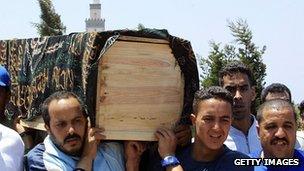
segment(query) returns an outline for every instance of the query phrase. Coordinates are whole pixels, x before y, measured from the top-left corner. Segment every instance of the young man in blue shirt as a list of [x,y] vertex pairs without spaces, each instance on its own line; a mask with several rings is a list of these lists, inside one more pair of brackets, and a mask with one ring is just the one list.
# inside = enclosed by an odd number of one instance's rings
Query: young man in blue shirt
[[249,158],[248,156],[239,152],[230,150],[227,146],[223,144],[227,137],[232,120],[232,105],[233,99],[230,93],[223,88],[214,86],[216,87],[211,87],[205,90],[198,91],[195,95],[193,105],[193,109],[194,113],[191,116],[192,125],[195,127],[195,139],[192,145],[175,154],[176,140],[174,133],[167,129],[159,129],[156,133],[159,143],[158,151],[161,157],[163,158],[162,163],[163,168],[167,170],[182,171],[180,170],[193,171],[200,171],[204,170],[213,171],[224,171],[231,170],[235,171],[242,170],[242,171],[253,170],[253,166],[238,166],[234,165],[234,160],[241,158]]

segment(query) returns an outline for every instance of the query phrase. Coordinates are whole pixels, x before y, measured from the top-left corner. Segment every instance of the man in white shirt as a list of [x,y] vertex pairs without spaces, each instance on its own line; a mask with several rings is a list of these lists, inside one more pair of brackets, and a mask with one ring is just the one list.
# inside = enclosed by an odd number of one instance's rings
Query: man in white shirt
[[[0,125],[0,170],[6,171],[18,171],[23,170],[23,163],[24,145],[21,138],[18,133],[11,129],[1,124]],[[10,79],[9,75],[7,71],[4,67],[0,65],[0,123],[2,123],[6,121],[2,118],[6,118],[4,114],[5,108],[6,105],[9,100],[10,96]]]
[[234,61],[227,64],[220,72],[219,81],[220,85],[231,93],[233,97],[233,118],[228,137],[224,144],[231,149],[247,154],[247,155],[254,151],[261,150],[261,146],[256,127],[257,126],[257,122],[255,118],[251,113],[251,104],[254,100],[256,95],[255,90],[255,81],[252,74],[251,70],[242,63],[238,61]]
[[18,133],[11,129],[1,124],[0,125],[0,170],[3,171],[19,171],[23,170],[23,161],[24,145],[21,138]]

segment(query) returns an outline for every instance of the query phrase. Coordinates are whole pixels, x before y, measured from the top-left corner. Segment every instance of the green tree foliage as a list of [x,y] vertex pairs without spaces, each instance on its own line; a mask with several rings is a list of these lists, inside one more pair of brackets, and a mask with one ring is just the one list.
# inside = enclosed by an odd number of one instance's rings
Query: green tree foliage
[[146,28],[142,23],[139,23],[137,26],[137,30],[142,30]]
[[33,24],[40,36],[50,36],[61,35],[65,33],[66,29],[66,28],[61,21],[60,17],[61,16],[56,13],[51,0],[38,0],[40,7],[41,11],[41,15],[40,16],[41,20],[40,23],[35,23]]
[[201,79],[201,85],[206,88],[215,85],[219,85],[219,83],[218,74],[222,67],[228,62],[233,59],[231,56],[231,52],[234,52],[229,48],[234,48],[234,47],[230,45],[226,45],[225,44],[224,49],[220,49],[220,43],[216,43],[213,41],[211,41],[210,44],[212,50],[210,51],[207,59],[203,58],[199,55],[199,64],[202,70],[202,74],[199,76],[203,79]]
[[233,60],[239,60],[246,64],[253,71],[254,77],[256,81],[256,91],[257,95],[253,107],[253,111],[260,103],[260,95],[263,88],[265,84],[264,80],[266,75],[266,66],[262,60],[262,56],[266,50],[266,46],[263,46],[261,49],[255,45],[252,41],[253,36],[251,31],[246,21],[239,18],[236,22],[228,22],[228,27],[232,33],[234,39],[233,43],[227,44],[222,47],[220,43],[211,42],[210,44],[211,50],[207,58],[199,57],[200,63],[200,68],[202,69],[201,80],[201,85],[206,88],[214,85],[219,85],[218,78],[218,74],[222,67],[230,61]]

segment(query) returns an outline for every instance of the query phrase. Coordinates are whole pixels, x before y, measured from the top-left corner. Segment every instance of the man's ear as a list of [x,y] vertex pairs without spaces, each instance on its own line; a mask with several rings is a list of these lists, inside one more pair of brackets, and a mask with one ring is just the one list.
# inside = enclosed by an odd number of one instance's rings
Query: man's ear
[[260,134],[260,127],[257,123],[256,127],[258,135]]
[[193,126],[194,124],[195,126],[196,120],[196,115],[192,114],[191,113],[190,118]]
[[48,125],[44,124],[44,126],[48,134],[50,134],[50,129]]

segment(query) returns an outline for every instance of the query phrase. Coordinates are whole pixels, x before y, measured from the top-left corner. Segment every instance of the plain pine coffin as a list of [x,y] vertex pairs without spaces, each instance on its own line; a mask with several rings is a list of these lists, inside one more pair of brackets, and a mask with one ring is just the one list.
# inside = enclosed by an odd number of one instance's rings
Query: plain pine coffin
[[97,93],[96,108],[96,120],[97,126],[104,127],[107,139],[134,140],[155,140],[154,134],[157,128],[162,127],[170,128],[178,121],[183,108],[184,86],[184,79],[179,66],[171,51],[168,41],[157,39],[121,36],[107,51],[103,56],[99,63],[98,70]]

